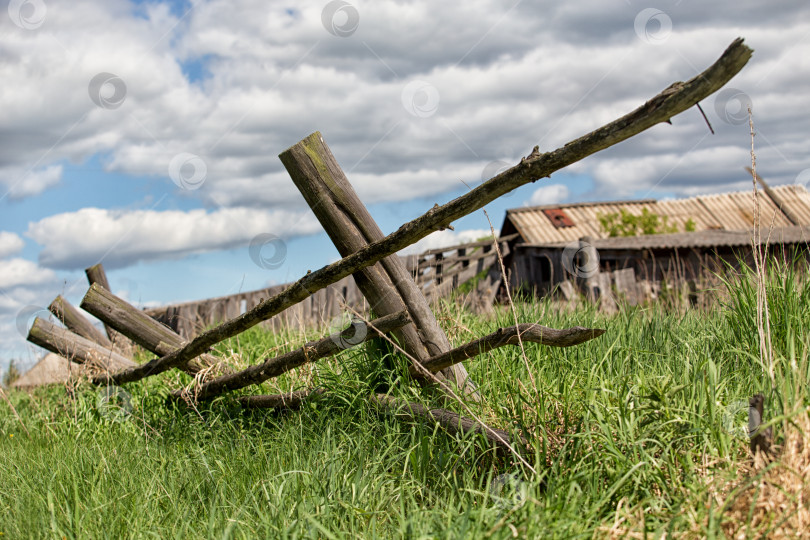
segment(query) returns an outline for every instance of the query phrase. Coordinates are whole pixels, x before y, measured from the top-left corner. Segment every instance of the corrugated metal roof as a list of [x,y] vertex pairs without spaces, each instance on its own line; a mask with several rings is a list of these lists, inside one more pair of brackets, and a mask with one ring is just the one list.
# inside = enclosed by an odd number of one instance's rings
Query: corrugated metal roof
[[[669,225],[676,225],[681,232],[690,218],[695,224],[695,231],[740,231],[753,227],[754,202],[752,190],[738,192],[698,196],[686,199],[658,201],[650,199],[646,200],[566,204],[521,208],[507,210],[506,219],[522,237],[525,243],[546,245],[575,240],[587,236],[597,239],[607,237],[600,224],[598,217],[605,214],[618,213],[623,210],[639,216],[644,208],[657,215],[667,216]],[[772,188],[783,204],[801,219],[800,225],[810,225],[810,193],[801,185],[785,185]],[[795,226],[764,191],[760,191],[761,224],[766,228],[771,226],[779,228]],[[573,220],[574,226],[557,228],[542,211],[549,208],[562,209]],[[506,222],[501,234],[509,232]]]
[[[697,247],[734,246],[750,245],[752,240],[750,231],[738,231],[709,230],[696,233],[682,233],[605,238],[595,239],[590,243],[599,250],[620,250],[663,249]],[[808,243],[810,239],[810,227],[793,226],[763,230],[762,242],[767,241],[772,244],[781,244]],[[561,242],[552,244],[541,244],[545,247],[564,248],[569,242]]]

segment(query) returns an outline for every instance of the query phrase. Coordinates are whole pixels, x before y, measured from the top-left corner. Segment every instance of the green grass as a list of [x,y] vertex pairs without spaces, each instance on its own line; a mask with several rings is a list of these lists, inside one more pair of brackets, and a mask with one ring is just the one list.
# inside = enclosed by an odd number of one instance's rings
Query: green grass
[[[747,458],[747,398],[758,391],[767,395],[770,419],[802,397],[810,322],[810,286],[785,267],[773,270],[769,285],[777,377],[773,385],[759,361],[749,274],[730,281],[728,301],[712,313],[669,314],[656,307],[626,309],[608,318],[589,308],[563,313],[548,302],[517,303],[517,319],[557,327],[578,325],[608,328],[601,338],[568,350],[527,344],[525,361],[517,348],[503,348],[466,364],[485,400],[473,409],[491,424],[518,432],[532,441],[536,477],[511,460],[498,457],[478,438],[457,439],[436,428],[376,414],[364,398],[374,389],[389,388],[394,395],[430,403],[433,398],[384,368],[401,363],[385,346],[368,345],[295,372],[249,393],[270,392],[318,384],[331,391],[299,412],[242,411],[229,395],[194,409],[166,403],[168,391],[191,380],[177,373],[125,386],[132,399],[132,412],[119,422],[98,407],[99,390],[82,386],[71,399],[63,388],[41,389],[33,394],[10,393],[22,425],[4,402],[0,407],[0,528],[4,538],[367,538],[589,537],[605,535],[617,515],[636,516],[632,527],[658,537],[661,533],[691,531],[699,536],[721,535],[722,510],[711,503],[708,475],[732,481]],[[301,344],[303,337],[292,333],[277,336],[256,328],[219,346],[218,352],[244,364],[255,362],[271,349],[286,350]],[[508,309],[487,320],[445,303],[438,311],[440,321],[456,345],[514,321]],[[506,472],[522,479],[496,494],[489,488],[492,478]]]

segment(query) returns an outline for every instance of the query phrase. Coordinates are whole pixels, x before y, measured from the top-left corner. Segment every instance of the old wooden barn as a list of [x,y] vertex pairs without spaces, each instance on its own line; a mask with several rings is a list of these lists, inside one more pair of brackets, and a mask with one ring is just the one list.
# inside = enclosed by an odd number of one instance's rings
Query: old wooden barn
[[[752,190],[660,201],[655,199],[546,205],[508,210],[501,231],[501,237],[516,234],[508,261],[511,287],[544,295],[557,290],[569,297],[577,286],[584,292],[599,295],[599,291],[621,292],[631,304],[643,298],[655,297],[663,281],[693,286],[710,269],[717,269],[726,261],[736,265],[739,258],[751,262],[754,215],[754,195]],[[763,241],[767,239],[770,252],[792,253],[792,247],[807,245],[810,222],[810,195],[803,185],[784,185],[759,191]],[[625,212],[639,216],[645,211],[666,218],[666,223],[680,232],[611,238],[600,223],[600,216]]]

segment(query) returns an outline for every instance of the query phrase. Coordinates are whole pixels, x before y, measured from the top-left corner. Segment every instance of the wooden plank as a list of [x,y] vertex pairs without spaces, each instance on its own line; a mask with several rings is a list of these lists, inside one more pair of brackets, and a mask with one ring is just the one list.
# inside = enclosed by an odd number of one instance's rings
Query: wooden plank
[[613,279],[617,293],[618,293],[624,296],[629,305],[634,306],[638,304],[638,297],[637,293],[638,289],[636,281],[635,272],[633,268],[627,268],[620,270],[613,271]]
[[29,331],[27,340],[49,351],[81,364],[86,364],[104,372],[111,372],[132,367],[136,365],[133,361],[113,351],[57,325],[37,317]]
[[[97,284],[92,285],[81,302],[81,308],[98,318],[145,349],[158,355],[168,354],[186,343],[182,337],[166,326],[153,319],[144,313]],[[220,360],[208,354],[204,354],[196,359],[186,364],[183,370],[191,374],[195,374],[214,365],[220,364]]]
[[[90,285],[97,283],[106,290],[111,290],[102,262],[97,264],[85,269],[86,276]],[[108,338],[112,343],[116,343],[116,335],[114,330],[106,325],[104,325]]]
[[180,334],[185,339],[190,340],[198,335],[198,315],[197,306],[184,306],[177,313],[178,323],[183,330]]
[[599,272],[596,277],[596,295],[599,301],[599,309],[607,313],[614,313],[617,311],[618,307],[612,291],[612,275],[608,272]]
[[[445,270],[441,277],[443,278],[442,282],[453,276],[461,274],[467,276],[473,276],[496,263],[497,257],[494,251],[485,258],[479,259],[478,263],[474,266],[465,267],[458,265],[454,268]],[[460,278],[460,284],[470,278],[468,277],[466,279]],[[479,268],[479,263],[480,265],[480,271]]]
[[[425,292],[426,297],[430,303],[435,302],[438,298],[443,298],[451,294],[457,287],[452,280],[451,280],[429,287]],[[468,281],[473,278],[479,273],[476,267],[470,267],[459,273],[453,273],[458,275],[458,283],[459,285]],[[494,260],[490,264],[490,267],[494,262]],[[494,259],[494,254],[492,257]]]
[[76,308],[60,295],[49,305],[49,311],[55,315],[69,330],[108,349],[112,348],[112,343],[105,334],[97,328]]
[[485,251],[480,247],[475,253],[457,256],[428,259],[420,265],[420,268],[451,267],[456,265],[460,265],[466,267],[470,265],[470,263],[491,255],[491,250]]
[[[455,251],[461,248],[466,248],[468,249],[481,246],[491,246],[493,242],[493,238],[487,238],[489,239],[480,240],[463,244],[459,244],[442,248],[436,248],[428,250],[419,255],[422,257],[439,253],[444,253],[450,251]],[[498,238],[498,241],[502,243],[511,241],[518,238],[520,235],[516,233],[515,234],[503,236]]]
[[559,289],[565,299],[569,301],[576,298],[577,289],[576,289],[570,280],[566,280],[559,283]]

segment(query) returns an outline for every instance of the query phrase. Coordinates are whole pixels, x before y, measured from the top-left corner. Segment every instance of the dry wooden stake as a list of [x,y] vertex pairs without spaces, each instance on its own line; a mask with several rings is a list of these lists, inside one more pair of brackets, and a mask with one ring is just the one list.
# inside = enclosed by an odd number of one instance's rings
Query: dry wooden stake
[[[430,372],[435,372],[452,365],[507,345],[519,345],[521,341],[538,343],[543,345],[559,347],[568,347],[580,344],[600,336],[604,334],[605,330],[580,327],[575,327],[564,329],[555,329],[532,323],[526,323],[515,326],[501,328],[490,334],[427,360],[421,365]],[[411,366],[411,375],[418,378],[424,377],[415,366]]]
[[57,326],[37,316],[29,332],[27,340],[47,350],[78,363],[88,364],[107,373],[131,367],[136,365],[133,361],[113,351],[83,337],[73,333],[69,330]]
[[76,308],[60,295],[49,305],[49,311],[55,315],[69,330],[106,348],[112,348],[112,343],[105,334],[97,328]]
[[[145,349],[159,356],[166,355],[183,346],[186,342],[182,337],[164,325],[153,319],[124,300],[116,296],[98,283],[93,283],[81,302],[80,307],[103,322],[109,327],[117,331]],[[208,354],[203,354],[180,368],[192,375],[221,363],[220,359]],[[225,371],[231,371],[227,366],[219,366]]]

